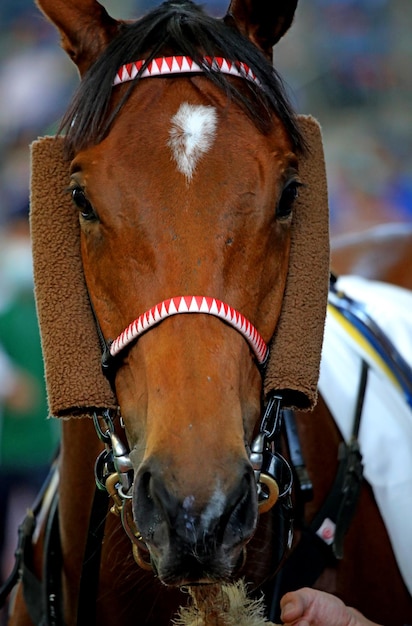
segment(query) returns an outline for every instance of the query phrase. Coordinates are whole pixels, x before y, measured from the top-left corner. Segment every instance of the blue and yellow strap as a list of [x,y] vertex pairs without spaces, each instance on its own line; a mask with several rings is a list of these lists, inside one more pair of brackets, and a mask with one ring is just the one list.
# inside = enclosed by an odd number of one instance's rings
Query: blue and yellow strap
[[328,312],[344,329],[369,358],[392,382],[404,395],[408,404],[412,409],[412,368],[403,357],[388,336],[383,330],[367,312],[363,304],[348,297],[345,293],[339,292],[332,283],[328,299]]

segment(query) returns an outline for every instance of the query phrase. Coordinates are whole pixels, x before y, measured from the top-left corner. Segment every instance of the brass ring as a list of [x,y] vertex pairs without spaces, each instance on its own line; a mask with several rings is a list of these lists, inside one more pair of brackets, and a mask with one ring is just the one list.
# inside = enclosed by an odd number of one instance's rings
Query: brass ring
[[139,548],[138,544],[134,543],[132,545],[132,551],[134,559],[139,566],[140,567],[144,570],[148,571],[152,571],[152,566],[150,561],[146,561],[143,557],[139,549]]
[[262,484],[266,486],[267,490],[265,490],[266,498],[259,501],[258,507],[260,513],[264,513],[270,510],[274,506],[278,499],[279,495],[279,488],[276,480],[272,477],[266,474],[261,474],[259,480]]

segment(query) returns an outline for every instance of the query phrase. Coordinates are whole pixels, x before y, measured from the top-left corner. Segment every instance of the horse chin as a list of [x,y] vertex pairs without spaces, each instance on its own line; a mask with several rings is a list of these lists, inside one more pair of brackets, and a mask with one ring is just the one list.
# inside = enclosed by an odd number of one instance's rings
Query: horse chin
[[240,546],[235,550],[226,551],[223,547],[218,552],[211,555],[201,557],[195,554],[187,555],[182,555],[179,559],[174,550],[165,555],[161,558],[155,555],[152,556],[152,566],[154,571],[161,582],[167,586],[176,587],[197,586],[228,582],[234,579],[244,565],[245,546]]
[[[214,541],[205,539],[194,543],[173,533],[173,541],[163,541],[160,546],[150,542],[144,542],[144,563],[150,562],[151,568],[159,580],[166,586],[177,587],[212,584],[229,582],[238,576],[245,563],[246,557],[246,546],[250,538],[246,539],[242,538],[234,542],[232,536],[231,541],[218,544]],[[162,523],[153,536],[157,537],[169,535],[170,531]]]

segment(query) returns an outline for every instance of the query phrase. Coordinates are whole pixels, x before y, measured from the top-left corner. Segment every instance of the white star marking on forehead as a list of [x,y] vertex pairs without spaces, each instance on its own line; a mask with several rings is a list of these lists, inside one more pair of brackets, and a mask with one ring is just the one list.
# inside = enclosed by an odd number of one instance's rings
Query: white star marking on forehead
[[170,138],[168,144],[172,151],[173,158],[176,162],[178,170],[185,175],[188,181],[190,182],[197,164],[202,155],[206,153],[212,145],[217,124],[217,117],[215,108],[211,106],[197,105],[192,105],[188,103],[183,103],[172,119],[172,126],[170,130]]

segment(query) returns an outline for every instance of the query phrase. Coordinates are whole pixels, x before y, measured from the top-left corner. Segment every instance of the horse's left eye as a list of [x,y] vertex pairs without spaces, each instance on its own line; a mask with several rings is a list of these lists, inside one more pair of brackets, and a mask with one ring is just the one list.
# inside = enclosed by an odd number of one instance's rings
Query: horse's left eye
[[287,219],[291,214],[294,202],[298,196],[298,191],[301,183],[295,180],[288,183],[283,190],[280,199],[276,208],[276,218],[281,219]]
[[73,202],[79,210],[82,218],[89,221],[97,219],[97,216],[90,201],[87,198],[84,190],[80,187],[73,187],[71,190],[72,200]]

